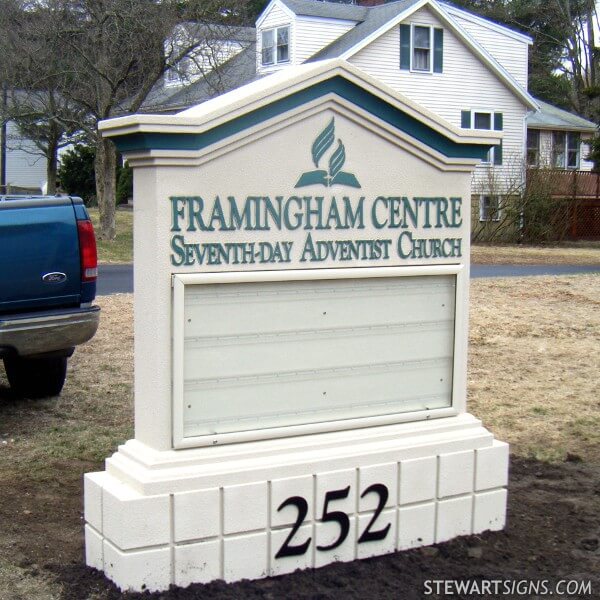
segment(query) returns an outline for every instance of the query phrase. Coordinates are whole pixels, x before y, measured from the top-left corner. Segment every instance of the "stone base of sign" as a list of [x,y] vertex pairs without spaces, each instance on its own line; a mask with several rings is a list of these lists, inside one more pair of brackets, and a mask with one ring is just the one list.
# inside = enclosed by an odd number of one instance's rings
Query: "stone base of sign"
[[181,586],[221,579],[229,582],[279,575],[301,569],[318,567],[337,561],[348,561],[446,541],[457,536],[502,529],[505,523],[508,468],[508,445],[497,441],[472,415],[464,414],[456,417],[381,427],[199,449],[158,452],[132,440],[107,460],[106,471],[85,475],[86,564],[102,571],[123,590],[165,590],[172,584]]

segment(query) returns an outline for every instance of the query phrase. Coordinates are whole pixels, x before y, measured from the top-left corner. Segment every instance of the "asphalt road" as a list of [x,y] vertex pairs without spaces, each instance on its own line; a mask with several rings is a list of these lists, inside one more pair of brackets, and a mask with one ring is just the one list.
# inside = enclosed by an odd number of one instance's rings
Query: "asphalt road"
[[[559,275],[600,272],[600,265],[590,266],[567,265],[471,265],[471,278],[492,277],[514,277],[548,275]],[[97,295],[108,295],[118,293],[133,293],[133,265],[129,264],[121,265],[100,265],[97,287]]]

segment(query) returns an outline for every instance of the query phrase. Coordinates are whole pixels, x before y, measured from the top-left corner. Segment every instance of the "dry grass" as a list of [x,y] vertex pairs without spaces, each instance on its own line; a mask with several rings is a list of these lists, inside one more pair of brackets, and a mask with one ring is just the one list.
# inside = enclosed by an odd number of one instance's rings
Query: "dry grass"
[[[100,263],[129,263],[133,261],[133,211],[126,209],[118,209],[116,212],[116,236],[114,240],[110,241],[97,239],[98,259]],[[99,224],[99,213],[97,208],[87,208],[95,229],[98,232]]]
[[[63,461],[99,462],[115,450],[117,445],[132,436],[133,406],[133,373],[132,356],[133,350],[132,295],[116,295],[97,299],[102,309],[101,322],[97,335],[87,344],[77,349],[70,361],[67,382],[60,397],[41,401],[12,400],[5,389],[0,388],[0,441],[0,482],[11,472],[19,478],[26,474],[32,479],[53,479],[56,475],[53,471],[54,465]],[[6,386],[3,369],[0,369],[0,384]]]
[[600,265],[600,243],[591,243],[554,246],[489,245],[473,245],[471,253],[471,262],[477,264],[562,264],[585,265]]
[[[548,277],[474,280],[471,289],[471,325],[469,371],[469,410],[475,414],[502,439],[511,442],[514,453],[548,460],[563,460],[568,453],[576,454],[587,460],[600,461],[600,399],[597,388],[600,369],[600,274],[568,277]],[[45,479],[53,477],[52,464],[57,461],[101,461],[133,434],[132,295],[116,295],[98,298],[103,311],[99,332],[91,342],[78,349],[70,362],[68,380],[62,395],[57,399],[42,401],[3,401],[0,387],[1,421],[0,472]],[[0,368],[0,386],[7,383]]]
[[552,461],[565,459],[568,453],[590,461],[600,462],[600,398],[598,394],[598,377],[600,370],[600,275],[478,280],[472,283],[469,379],[469,410],[481,418],[499,437],[511,443],[513,453]]

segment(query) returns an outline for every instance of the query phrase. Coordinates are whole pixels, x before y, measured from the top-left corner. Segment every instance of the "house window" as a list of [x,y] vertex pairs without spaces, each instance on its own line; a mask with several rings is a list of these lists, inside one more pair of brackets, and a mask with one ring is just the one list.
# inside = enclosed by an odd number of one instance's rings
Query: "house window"
[[501,207],[500,196],[496,195],[481,195],[479,201],[479,218],[480,222],[497,222],[500,220],[501,212]]
[[289,26],[267,30],[262,32],[262,65],[271,65],[283,63],[289,61]]
[[492,130],[492,112],[473,112],[473,128],[475,129]]
[[540,134],[539,130],[528,130],[527,135],[527,166],[532,167],[538,167],[540,164]]
[[413,43],[412,50],[412,69],[416,71],[425,71],[430,72],[431,68],[432,28],[427,26],[422,26],[414,25],[412,39]]
[[552,164],[555,168],[566,169],[578,169],[580,165],[580,149],[581,143],[580,134],[574,132],[552,131]]
[[[461,127],[468,129],[490,130],[503,131],[503,113],[494,111],[476,110],[463,110],[461,113]],[[499,145],[492,147],[489,152],[484,164],[503,165],[503,144],[501,140]]]
[[400,24],[400,70],[427,73],[443,73],[444,59],[444,29],[430,26],[411,24]]
[[580,165],[580,150],[581,144],[580,135],[577,133],[567,133],[567,169],[579,169]]
[[562,132],[556,131],[552,133],[552,165],[557,168],[566,168],[566,133]]

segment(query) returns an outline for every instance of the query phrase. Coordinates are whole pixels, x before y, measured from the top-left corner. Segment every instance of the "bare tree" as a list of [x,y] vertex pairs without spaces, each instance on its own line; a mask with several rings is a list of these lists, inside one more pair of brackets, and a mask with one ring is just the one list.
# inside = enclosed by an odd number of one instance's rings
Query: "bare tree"
[[[49,52],[55,60],[50,61],[48,71],[35,89],[42,89],[44,80],[52,82],[53,87],[69,105],[77,107],[79,112],[67,118],[64,114],[58,121],[65,126],[70,122],[96,149],[96,180],[100,219],[99,237],[112,240],[115,235],[116,151],[112,142],[98,135],[97,125],[100,120],[138,111],[152,89],[169,69],[175,68],[185,59],[195,57],[199,50],[210,48],[216,43],[228,38],[227,30],[241,23],[244,17],[244,2],[240,0],[156,0],[40,0],[36,2],[21,0],[2,0],[13,5],[12,44],[17,47],[16,37],[26,41],[32,48],[42,46],[42,54]],[[177,30],[186,31],[187,27],[194,35],[177,35]]]
[[3,58],[0,62],[0,77],[7,95],[1,109],[3,122],[13,122],[16,126],[17,134],[8,139],[7,146],[46,157],[47,189],[50,194],[55,193],[58,155],[58,149],[77,140],[78,124],[82,116],[81,109],[68,100],[60,91],[65,78],[61,67],[60,48],[54,44],[55,32],[28,7],[22,7],[17,1],[5,0],[0,15],[0,52]]

